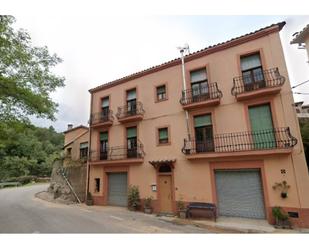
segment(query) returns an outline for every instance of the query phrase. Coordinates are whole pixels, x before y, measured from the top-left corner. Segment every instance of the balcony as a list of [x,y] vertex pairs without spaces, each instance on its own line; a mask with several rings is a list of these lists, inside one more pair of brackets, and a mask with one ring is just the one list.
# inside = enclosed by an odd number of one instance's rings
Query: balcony
[[128,148],[127,146],[118,146],[107,148],[107,150],[102,152],[95,151],[91,152],[90,160],[91,164],[96,165],[94,164],[105,165],[123,165],[138,164],[143,162],[144,160],[144,156],[145,154],[143,149],[143,145],[139,142],[136,146],[132,148]]
[[263,156],[277,154],[287,154],[291,153],[292,149],[297,143],[297,139],[291,135],[290,130],[287,126],[283,128],[277,128],[269,130],[257,131],[236,132],[234,133],[217,134],[207,141],[197,141],[193,139],[190,140],[184,139],[184,146],[181,151],[186,155],[187,159],[207,158],[212,159],[214,158],[235,157],[239,156],[243,157],[250,156]]
[[100,112],[91,114],[90,121],[90,126],[94,128],[99,127],[103,128],[104,127],[110,127],[113,123],[113,121],[114,119],[112,110],[110,110],[106,113],[107,112]]
[[120,107],[118,107],[118,111],[116,115],[117,118],[120,123],[124,123],[138,121],[142,120],[144,115],[145,110],[144,112],[143,106],[141,102],[136,102],[135,104],[127,105]]
[[272,69],[265,70],[258,72],[254,73],[250,72],[250,74],[245,75],[233,78],[233,82],[234,84],[231,92],[237,99],[239,101],[262,96],[279,93],[281,90],[281,88],[285,81],[285,77],[280,74],[278,68],[274,68]]
[[184,110],[188,110],[197,108],[213,106],[218,105],[223,94],[222,93],[218,88],[216,81],[215,83],[209,83],[207,87],[203,87],[196,89],[191,89],[193,88],[183,91],[182,92],[182,96],[180,100],[180,102],[182,105]]

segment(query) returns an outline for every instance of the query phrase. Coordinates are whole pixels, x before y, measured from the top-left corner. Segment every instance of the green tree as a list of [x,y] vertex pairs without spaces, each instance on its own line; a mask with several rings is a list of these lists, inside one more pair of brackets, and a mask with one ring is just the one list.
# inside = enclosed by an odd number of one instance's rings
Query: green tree
[[0,130],[4,131],[0,134],[0,181],[15,177],[32,175],[35,176],[50,176],[53,161],[58,157],[60,152],[61,152],[64,140],[64,135],[55,131],[53,127],[47,128],[42,128],[36,127],[30,124],[15,121],[13,122],[9,121],[0,123]]
[[24,30],[15,30],[12,26],[15,21],[15,17],[3,15],[0,18],[0,121],[15,120],[28,120],[28,115],[34,115],[41,118],[55,119],[54,115],[57,109],[57,105],[49,96],[51,92],[55,91],[57,87],[64,87],[64,78],[56,75],[50,70],[62,61],[56,54],[50,55],[47,47],[36,47],[32,45],[30,35]]

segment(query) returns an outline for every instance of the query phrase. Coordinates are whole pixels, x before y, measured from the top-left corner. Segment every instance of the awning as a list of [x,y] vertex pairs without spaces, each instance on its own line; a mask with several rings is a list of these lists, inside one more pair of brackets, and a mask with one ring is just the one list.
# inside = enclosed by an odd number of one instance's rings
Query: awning
[[176,160],[177,159],[166,159],[162,160],[153,160],[148,162],[153,166],[154,166],[155,169],[157,169],[161,166],[165,164],[167,164],[171,166],[173,168],[174,168],[174,164]]

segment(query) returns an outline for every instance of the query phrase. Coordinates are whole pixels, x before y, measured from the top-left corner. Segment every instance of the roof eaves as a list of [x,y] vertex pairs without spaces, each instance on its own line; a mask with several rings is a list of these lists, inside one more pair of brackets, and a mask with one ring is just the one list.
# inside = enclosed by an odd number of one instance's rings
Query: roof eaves
[[[185,56],[185,61],[190,61],[199,57],[207,54],[216,52],[227,48],[231,46],[235,46],[234,43],[236,44],[238,40],[243,40],[241,43],[246,42],[254,37],[254,40],[267,35],[274,32],[279,31],[283,28],[286,23],[287,22],[283,21],[257,30],[235,38],[213,45],[209,46],[205,48],[189,54]],[[89,89],[89,92],[92,93],[123,83],[127,81],[136,79],[148,74],[158,71],[180,64],[181,62],[180,58],[176,58],[169,61],[149,68],[115,80],[110,82],[105,83],[96,87]]]

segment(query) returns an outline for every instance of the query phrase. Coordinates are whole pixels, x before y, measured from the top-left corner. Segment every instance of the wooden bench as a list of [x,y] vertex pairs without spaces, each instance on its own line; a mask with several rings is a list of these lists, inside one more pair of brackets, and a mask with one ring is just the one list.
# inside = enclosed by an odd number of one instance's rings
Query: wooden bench
[[211,218],[215,220],[213,221],[216,221],[217,215],[217,209],[215,204],[211,203],[195,202],[191,202],[187,207],[187,217],[190,218]]
[[19,182],[0,182],[0,188],[2,188],[10,186],[15,186],[16,187],[21,185],[21,183]]

